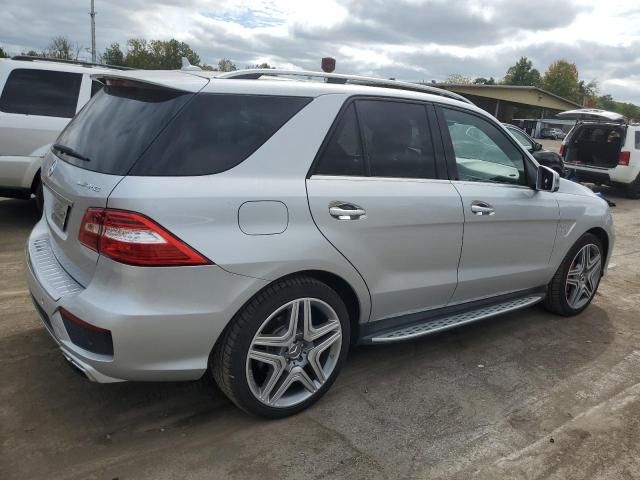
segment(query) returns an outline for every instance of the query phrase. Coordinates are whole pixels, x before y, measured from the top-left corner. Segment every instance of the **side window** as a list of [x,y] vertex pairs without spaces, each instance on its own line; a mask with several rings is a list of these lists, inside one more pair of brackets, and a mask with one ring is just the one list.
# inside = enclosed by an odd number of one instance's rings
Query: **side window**
[[635,134],[635,149],[640,150],[640,131],[636,131]]
[[77,104],[82,75],[74,73],[29,69],[15,69],[10,73],[0,97],[0,110],[7,113],[48,116],[70,118],[74,116]]
[[505,183],[526,185],[527,181],[523,155],[495,125],[478,116],[453,109],[442,108],[451,139],[457,165],[459,180]]
[[358,100],[356,104],[369,167],[371,176],[386,177],[415,178],[436,178],[435,161],[425,106],[418,104],[377,100]]
[[205,94],[197,94],[193,100],[174,118],[137,162],[131,171],[131,175],[173,176],[210,175],[228,170],[243,162],[274,135],[278,130],[311,101],[312,98],[263,95]]
[[516,140],[525,148],[530,150],[533,146],[533,144],[530,139],[526,137],[523,133],[516,129],[508,128],[507,127],[508,132],[513,135]]
[[365,176],[366,174],[361,142],[357,121],[354,104],[351,104],[345,111],[336,128],[319,161],[316,171],[318,174],[342,176]]
[[91,97],[92,97],[101,90],[104,86],[104,84],[95,80],[92,80],[91,87]]

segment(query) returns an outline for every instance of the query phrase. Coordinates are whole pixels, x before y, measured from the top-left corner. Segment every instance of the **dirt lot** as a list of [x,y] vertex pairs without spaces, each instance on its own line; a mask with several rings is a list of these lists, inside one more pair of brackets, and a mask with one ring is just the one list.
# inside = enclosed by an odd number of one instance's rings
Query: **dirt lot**
[[293,418],[275,422],[260,421],[238,411],[213,387],[199,383],[165,384],[130,383],[103,385],[89,383],[69,369],[38,319],[30,302],[23,273],[23,245],[37,214],[28,202],[0,200],[0,473],[2,479],[170,479],[433,478],[482,479],[512,478],[561,479],[623,479],[640,478],[640,325],[640,247],[638,243],[640,202],[614,198],[617,242],[612,268],[593,305],[577,318],[558,318],[535,308],[406,344],[355,349],[333,389],[313,408]]

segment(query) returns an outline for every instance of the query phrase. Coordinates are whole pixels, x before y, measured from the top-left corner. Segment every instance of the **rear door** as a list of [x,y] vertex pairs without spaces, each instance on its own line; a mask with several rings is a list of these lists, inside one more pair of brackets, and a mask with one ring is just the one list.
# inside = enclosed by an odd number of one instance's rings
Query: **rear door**
[[372,302],[372,321],[447,305],[457,283],[457,269],[462,241],[463,214],[460,198],[450,181],[444,178],[444,160],[441,140],[432,127],[435,118],[432,106],[385,99],[358,99],[346,105],[329,135],[307,182],[308,196],[312,215],[320,231],[362,275],[370,290]]
[[530,179],[535,178],[534,165],[518,147],[514,139],[501,128],[482,115],[465,110],[441,107],[438,113],[448,158],[452,182],[462,198],[465,220],[463,245],[458,275],[458,286],[451,303],[459,303],[546,285],[549,280],[549,262],[554,246],[559,215],[559,207],[553,193],[533,190],[529,185]]
[[[135,81],[117,79],[109,82],[104,89],[97,93],[61,134],[45,160],[42,173],[45,205],[44,214],[49,228],[52,247],[57,259],[78,282],[85,285],[90,281],[95,270],[98,257],[96,252],[79,243],[78,235],[83,216],[89,207],[106,208],[109,194],[131,169],[137,160],[171,119],[194,96],[191,92],[160,87]],[[207,83],[203,80],[200,87]]]

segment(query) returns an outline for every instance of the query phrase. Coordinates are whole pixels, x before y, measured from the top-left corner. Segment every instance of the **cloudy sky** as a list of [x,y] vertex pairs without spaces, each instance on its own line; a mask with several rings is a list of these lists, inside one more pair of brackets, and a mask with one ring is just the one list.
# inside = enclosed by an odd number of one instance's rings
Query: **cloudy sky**
[[[131,37],[168,39],[172,37],[190,44],[205,62],[214,64],[222,57],[230,58],[240,67],[265,61],[279,67],[319,69],[320,57],[331,56],[337,58],[337,72],[392,77],[404,80],[442,80],[454,72],[468,76],[503,77],[507,68],[523,55],[532,59],[535,67],[543,73],[552,61],[563,58],[577,64],[581,80],[599,80],[601,93],[609,93],[619,100],[640,104],[640,0],[322,0],[315,1],[293,0],[96,0],[98,51],[116,40],[123,45]],[[90,47],[89,0],[4,0],[0,12],[0,45],[11,53],[44,48],[52,36],[63,35],[84,47]]]

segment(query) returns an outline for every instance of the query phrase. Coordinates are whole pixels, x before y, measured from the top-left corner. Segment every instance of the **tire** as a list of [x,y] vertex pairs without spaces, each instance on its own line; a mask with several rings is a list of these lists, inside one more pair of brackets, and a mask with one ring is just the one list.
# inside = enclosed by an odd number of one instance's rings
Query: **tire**
[[34,190],[36,209],[37,208],[39,213],[43,213],[44,204],[43,193],[43,189],[42,182],[38,180],[36,186]]
[[640,199],[640,177],[639,175],[632,183],[627,186],[627,190],[626,193],[628,198],[635,199]]
[[[543,306],[549,311],[562,316],[574,316],[583,311],[591,302],[597,290],[602,274],[602,266],[604,259],[604,253],[601,241],[595,235],[587,233],[576,242],[564,259],[548,286],[547,294]],[[586,257],[577,257],[584,252]],[[595,258],[596,252],[598,256],[597,262]],[[579,294],[577,289],[583,289]],[[571,279],[568,278],[571,272]],[[574,298],[573,293],[577,293]]]
[[327,285],[311,277],[292,277],[275,282],[253,297],[236,315],[227,327],[213,349],[210,361],[210,369],[219,387],[232,402],[248,413],[268,418],[280,418],[298,413],[316,402],[333,384],[346,358],[350,342],[350,323],[347,308],[338,294]]

